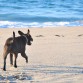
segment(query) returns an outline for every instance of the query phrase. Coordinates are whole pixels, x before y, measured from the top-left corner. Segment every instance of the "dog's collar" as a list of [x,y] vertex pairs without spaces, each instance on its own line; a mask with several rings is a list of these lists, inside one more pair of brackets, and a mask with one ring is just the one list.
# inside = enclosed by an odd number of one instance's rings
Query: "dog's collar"
[[26,42],[28,42],[28,40],[26,36],[24,35],[22,35],[26,38]]

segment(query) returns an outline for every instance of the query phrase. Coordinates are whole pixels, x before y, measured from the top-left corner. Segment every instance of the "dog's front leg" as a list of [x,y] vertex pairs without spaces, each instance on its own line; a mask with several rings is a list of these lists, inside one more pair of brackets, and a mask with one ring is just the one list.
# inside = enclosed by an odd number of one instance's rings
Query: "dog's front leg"
[[26,59],[26,63],[28,63],[28,57],[24,51],[23,53],[22,51],[21,56]]

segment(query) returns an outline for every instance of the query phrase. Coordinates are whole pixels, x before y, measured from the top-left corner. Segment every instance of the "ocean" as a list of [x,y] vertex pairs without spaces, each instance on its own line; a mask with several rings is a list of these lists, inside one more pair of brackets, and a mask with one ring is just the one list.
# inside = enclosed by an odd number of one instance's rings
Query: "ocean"
[[50,27],[59,26],[83,26],[83,0],[0,0],[0,28],[15,28],[32,27],[48,27],[52,26]]

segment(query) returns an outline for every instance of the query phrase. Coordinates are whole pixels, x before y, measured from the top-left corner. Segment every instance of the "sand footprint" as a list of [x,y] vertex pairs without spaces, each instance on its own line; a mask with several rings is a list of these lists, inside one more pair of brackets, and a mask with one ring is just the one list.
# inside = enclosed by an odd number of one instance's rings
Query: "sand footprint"
[[35,37],[45,37],[42,35],[38,35]]
[[56,35],[54,36],[60,37],[64,37],[64,35]]

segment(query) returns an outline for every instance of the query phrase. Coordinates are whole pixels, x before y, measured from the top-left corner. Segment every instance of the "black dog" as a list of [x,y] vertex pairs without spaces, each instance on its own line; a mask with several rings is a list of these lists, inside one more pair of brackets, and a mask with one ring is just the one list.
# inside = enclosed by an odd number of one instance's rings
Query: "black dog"
[[29,28],[27,34],[25,34],[21,31],[18,31],[18,32],[20,36],[16,37],[15,36],[15,32],[13,32],[13,37],[7,39],[5,44],[4,47],[4,51],[3,55],[4,59],[4,63],[3,70],[6,71],[6,59],[8,54],[10,53],[10,64],[13,65],[13,53],[15,56],[14,67],[17,68],[16,60],[19,52],[20,54],[21,52],[22,57],[24,57],[25,58],[27,63],[28,63],[28,58],[25,52],[26,43],[27,45],[31,45],[31,41],[33,41],[33,39],[30,34],[30,31]]

